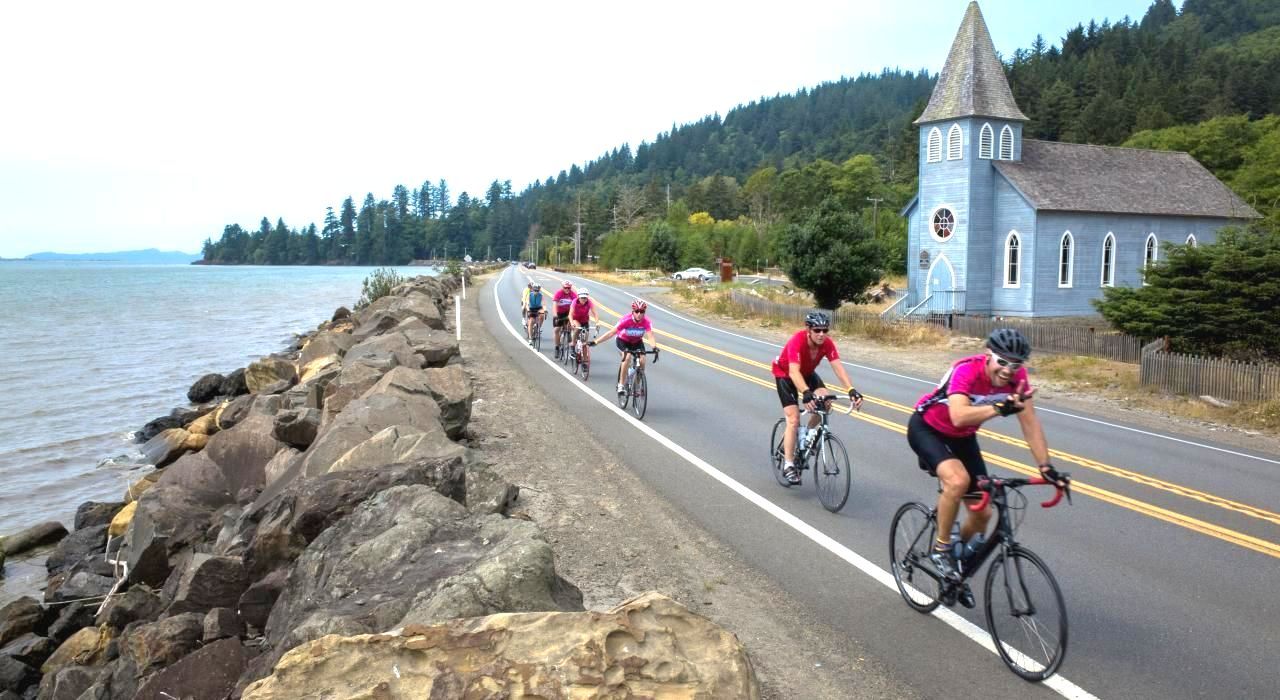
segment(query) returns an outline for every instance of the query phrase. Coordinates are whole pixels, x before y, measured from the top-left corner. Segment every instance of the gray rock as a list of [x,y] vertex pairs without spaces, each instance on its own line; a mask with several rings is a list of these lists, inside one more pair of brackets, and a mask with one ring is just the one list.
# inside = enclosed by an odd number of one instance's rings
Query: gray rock
[[470,379],[461,365],[453,365],[441,368],[425,369],[425,382],[441,410],[441,422],[450,438],[457,439],[462,437],[469,422],[474,393]]
[[287,581],[288,570],[282,569],[273,572],[252,584],[248,587],[237,604],[238,618],[248,625],[259,631],[265,628],[270,614],[277,600]]
[[371,337],[351,347],[343,359],[344,363],[360,363],[388,370],[397,366],[401,366],[417,369],[423,367],[423,358],[415,352],[402,333],[392,330],[383,334]]
[[104,596],[109,593],[115,583],[114,579],[87,572],[81,571],[71,575],[59,584],[51,584],[49,589],[46,589],[45,600],[50,603]]
[[234,427],[212,436],[203,452],[220,467],[230,494],[236,495],[246,488],[261,489],[265,482],[265,466],[285,445],[272,436],[273,420],[268,416],[252,414]]
[[285,393],[294,385],[293,381],[286,379],[282,379],[276,381],[261,388],[257,393],[264,396],[273,395],[279,395]]
[[292,447],[288,447],[279,451],[264,468],[264,488],[268,488],[290,470],[293,465],[300,464],[302,452]]
[[105,553],[107,536],[109,525],[102,524],[77,530],[64,538],[46,559],[46,569],[50,576],[70,569],[88,557]]
[[239,638],[244,632],[244,624],[234,609],[223,607],[219,607],[209,610],[204,619],[204,629],[203,642],[207,644],[213,641],[230,637]]
[[45,619],[46,612],[36,600],[28,596],[23,596],[10,601],[0,608],[0,646],[6,645],[10,642],[28,633],[43,633],[47,626]]
[[249,584],[243,562],[238,558],[196,553],[184,559],[184,566],[175,569],[165,587],[163,598],[167,605],[165,613],[170,616],[190,612],[204,613],[216,607],[234,607]]
[[335,311],[331,319],[334,322],[350,318],[351,314],[350,310],[344,306],[340,306]]
[[[438,425],[440,409],[421,380],[421,371],[396,368],[389,373],[362,397],[350,403],[324,427],[304,456],[303,471],[308,477],[326,473],[334,463],[349,450],[385,428],[395,425],[408,425],[429,431],[434,424]],[[414,382],[405,375],[416,377],[417,392],[401,390],[401,385]]]
[[411,318],[403,321],[394,329],[403,334],[406,340],[416,353],[422,356],[426,367],[443,367],[451,358],[459,355],[459,348],[455,333],[430,328],[418,318]]
[[21,553],[39,546],[59,541],[67,535],[67,529],[58,521],[47,521],[30,527],[15,534],[0,539],[0,547],[6,555],[13,555]]
[[166,467],[188,452],[187,443],[188,432],[182,428],[172,428],[163,431],[146,442],[140,451],[146,463],[154,465],[158,468]]
[[248,393],[248,390],[245,378],[245,368],[239,368],[226,376],[219,388],[218,395],[233,397]]
[[194,383],[189,389],[187,393],[188,399],[193,403],[202,403],[210,400],[219,395],[221,387],[225,380],[222,374],[215,373],[211,373],[203,376]]
[[220,471],[202,451],[188,459],[203,458],[204,462],[191,464],[189,471],[180,483],[165,483],[179,463],[170,468],[157,484],[145,492],[138,502],[137,509],[125,537],[127,543],[121,550],[129,565],[130,582],[143,582],[158,588],[167,578],[172,567],[169,557],[192,545],[203,541],[210,526],[216,524],[215,516],[219,509],[233,502]]
[[226,430],[234,426],[249,415],[255,399],[253,395],[241,395],[234,399],[223,408],[218,416],[217,424],[220,430]]
[[123,629],[130,623],[141,620],[151,620],[157,617],[163,609],[163,604],[158,593],[144,585],[135,584],[121,595],[113,596],[93,620],[96,625],[106,624],[116,629]]
[[0,691],[21,691],[38,677],[36,670],[17,660],[4,656],[0,656]]
[[45,675],[41,682],[38,700],[78,700],[102,675],[103,669],[99,667],[73,665],[62,668],[55,673]]
[[405,297],[390,295],[376,300],[356,314],[357,328],[351,333],[358,342],[391,329],[407,318],[416,317],[423,321],[429,327],[443,330],[446,326],[440,308],[433,299],[425,295],[412,295]]
[[58,612],[56,619],[50,624],[46,635],[56,645],[60,645],[81,629],[92,625],[94,609],[98,606],[97,602],[78,602],[52,608]]
[[140,429],[135,437],[135,441],[144,443],[150,440],[165,430],[183,427],[185,425],[180,418],[172,415],[167,415],[152,420],[147,423]]
[[193,652],[147,679],[138,690],[133,700],[171,700],[175,698],[217,699],[228,697],[236,687],[236,681],[240,677],[251,658],[239,641],[233,638],[216,641]]
[[329,472],[362,470],[389,464],[411,462],[421,460],[462,457],[467,449],[451,441],[438,424],[429,431],[410,426],[393,426],[386,428],[354,447],[333,463]]
[[38,668],[47,659],[54,649],[53,644],[49,638],[31,633],[27,633],[10,642],[6,645],[0,648],[0,656],[7,656],[34,668]]
[[321,419],[321,411],[314,409],[306,408],[283,411],[275,416],[273,428],[273,434],[276,439],[291,446],[302,449],[309,447],[315,439]]
[[123,501],[103,502],[86,501],[77,508],[74,518],[74,530],[78,531],[88,527],[109,524],[114,516],[127,504]]
[[324,387],[323,404],[324,417],[321,425],[327,424],[352,401],[360,397],[378,382],[389,368],[379,368],[356,362],[344,363],[338,374]]
[[136,677],[141,678],[155,671],[170,665],[197,648],[203,635],[203,613],[185,613],[153,622],[129,627],[122,637],[119,650],[121,659],[136,669]]
[[[184,456],[162,472],[153,488],[147,490],[139,500],[143,501],[155,488],[179,488],[189,492],[191,496],[209,504],[212,509],[230,501],[231,489],[221,467],[212,458],[213,453],[207,445],[205,450]],[[209,439],[212,446],[213,438]]]
[[506,514],[509,508],[518,499],[519,487],[503,480],[493,470],[482,464],[469,464],[466,468],[466,505],[471,512],[479,514]]

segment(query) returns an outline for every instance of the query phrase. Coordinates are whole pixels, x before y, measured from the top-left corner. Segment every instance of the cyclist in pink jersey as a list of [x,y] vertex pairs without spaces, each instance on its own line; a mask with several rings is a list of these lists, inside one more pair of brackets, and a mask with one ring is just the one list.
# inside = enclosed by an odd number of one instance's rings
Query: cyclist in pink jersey
[[[791,486],[800,484],[799,472],[794,465],[797,432],[800,418],[799,403],[809,410],[816,408],[816,399],[830,393],[815,370],[824,358],[828,360],[840,381],[849,386],[849,397],[855,408],[861,408],[862,395],[854,388],[842,364],[834,341],[829,337],[830,321],[827,314],[815,311],[808,314],[805,319],[806,329],[793,335],[773,362],[771,368],[787,424],[783,442],[785,459],[783,475]],[[809,428],[815,427],[820,417],[815,414],[810,419]]]
[[582,288],[578,292],[575,300],[571,307],[570,320],[573,330],[576,334],[577,328],[587,327],[592,318],[599,325],[599,319],[595,304],[590,297],[590,293],[586,288]]
[[[983,423],[997,417],[1018,416],[1023,435],[1044,478],[1065,485],[1049,460],[1049,448],[1032,401],[1035,390],[1030,384],[1024,365],[1031,352],[1030,344],[1017,329],[1002,328],[992,331],[986,342],[987,352],[960,360],[949,369],[937,387],[918,401],[908,424],[907,440],[918,457],[920,468],[939,478],[941,486],[937,507],[937,535],[930,558],[941,575],[950,578],[958,577],[951,539],[952,525],[957,519],[960,504],[978,478],[987,476],[986,466],[975,435]],[[964,541],[986,531],[991,514],[990,506],[982,511],[970,513],[959,530]],[[960,602],[967,607],[974,607],[973,595],[966,587],[959,595]]]
[[[629,351],[645,352],[644,340],[648,340],[654,353],[654,363],[658,361],[656,338],[653,332],[651,323],[646,317],[647,303],[638,299],[631,304],[632,313],[621,318],[616,326],[588,344],[593,347],[612,335],[617,334],[616,345],[621,354],[617,390],[620,395],[625,393],[624,380]],[[646,355],[640,355],[641,368],[645,367]]]
[[576,298],[571,280],[563,280],[561,289],[556,292],[553,297],[553,303],[555,310],[555,314],[553,318],[553,331],[555,342],[555,358],[560,360],[562,348],[568,345],[570,325],[569,317],[572,305]]

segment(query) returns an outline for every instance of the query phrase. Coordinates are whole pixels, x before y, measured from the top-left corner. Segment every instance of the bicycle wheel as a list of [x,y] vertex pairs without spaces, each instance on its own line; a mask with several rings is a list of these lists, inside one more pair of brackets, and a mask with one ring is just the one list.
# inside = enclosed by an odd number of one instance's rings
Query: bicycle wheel
[[637,419],[643,419],[647,406],[647,379],[644,371],[637,370],[632,382],[631,410]]
[[791,485],[783,475],[783,470],[785,458],[784,441],[786,426],[786,421],[784,417],[775,423],[770,440],[770,453],[771,469],[776,480],[781,485],[789,488]]
[[534,346],[535,350],[540,352],[541,335],[541,323],[539,322],[535,324],[534,335]]
[[582,353],[582,358],[580,362],[581,376],[584,383],[588,380],[590,368],[590,352],[588,348],[584,346]]
[[838,512],[846,504],[850,494],[851,482],[851,471],[847,452],[841,441],[834,434],[825,431],[817,437],[819,441],[811,451],[810,461],[818,496],[824,507],[831,512]]
[[906,503],[899,508],[893,517],[890,536],[891,570],[900,593],[909,606],[921,613],[930,613],[940,604],[941,585],[924,563],[935,536],[936,520],[932,512],[921,503]]
[[985,584],[985,610],[987,626],[1000,657],[1013,672],[1028,681],[1042,681],[1055,673],[1064,659],[1068,636],[1067,614],[1061,590],[1047,567],[1039,557],[1029,550],[1015,546],[995,559],[988,572]]
[[629,379],[623,383],[623,393],[617,394],[617,399],[619,407],[624,410],[627,408],[631,396],[632,384],[631,380]]

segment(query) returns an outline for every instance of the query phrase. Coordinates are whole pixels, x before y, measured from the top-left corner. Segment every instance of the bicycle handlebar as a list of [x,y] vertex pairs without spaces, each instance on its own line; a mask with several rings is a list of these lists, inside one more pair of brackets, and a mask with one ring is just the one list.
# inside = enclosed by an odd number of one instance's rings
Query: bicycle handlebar
[[1060,474],[1067,486],[1059,487],[1053,482],[1040,477],[1026,479],[1020,478],[1004,479],[984,477],[979,479],[975,487],[983,492],[979,502],[967,506],[972,512],[977,512],[986,508],[991,501],[992,493],[995,489],[1007,487],[1020,488],[1027,485],[1051,485],[1055,487],[1055,495],[1049,500],[1041,503],[1041,507],[1048,508],[1057,505],[1068,490],[1070,482],[1069,474]]

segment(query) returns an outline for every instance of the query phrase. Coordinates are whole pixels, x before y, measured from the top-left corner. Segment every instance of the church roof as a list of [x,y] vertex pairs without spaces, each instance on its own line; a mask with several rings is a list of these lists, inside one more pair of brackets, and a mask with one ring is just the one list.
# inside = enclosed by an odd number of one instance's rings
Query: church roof
[[1237,219],[1261,218],[1259,214],[1187,153],[1027,140],[1023,140],[1021,161],[993,161],[994,167],[1038,210],[1072,211],[1150,215],[1213,217]]
[[927,106],[915,123],[919,124],[971,116],[981,116],[1008,120],[1027,121],[1027,117],[1019,109],[1006,79],[1003,65],[996,55],[993,43],[977,2],[970,2]]

